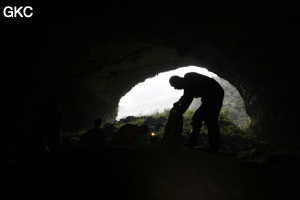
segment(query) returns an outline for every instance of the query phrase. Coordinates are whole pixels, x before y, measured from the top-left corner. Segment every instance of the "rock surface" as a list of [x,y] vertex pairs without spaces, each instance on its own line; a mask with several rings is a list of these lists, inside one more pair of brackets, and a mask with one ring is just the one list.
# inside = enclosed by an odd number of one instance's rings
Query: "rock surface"
[[283,167],[232,160],[218,155],[213,155],[181,146],[136,145],[134,146],[113,146],[88,149],[80,148],[70,150],[63,153],[49,161],[21,165],[12,164],[4,166],[5,170],[1,170],[2,180],[5,184],[2,188],[3,199],[90,199],[100,198],[112,199],[175,200],[190,199],[220,200],[227,199],[255,199],[259,200],[286,199],[291,199],[297,196],[300,173],[299,168]]

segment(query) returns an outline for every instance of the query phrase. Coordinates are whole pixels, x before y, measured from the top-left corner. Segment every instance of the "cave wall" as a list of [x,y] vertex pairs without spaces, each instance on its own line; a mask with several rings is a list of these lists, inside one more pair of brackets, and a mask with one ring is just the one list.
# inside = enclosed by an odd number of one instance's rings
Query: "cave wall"
[[[38,115],[42,99],[51,96],[57,96],[61,102],[61,107],[65,115],[64,130],[74,130],[92,126],[92,120],[96,117],[101,117],[105,121],[115,120],[119,99],[138,83],[161,72],[189,65],[204,67],[227,80],[238,89],[245,102],[247,111],[252,120],[259,136],[265,139],[278,141],[288,144],[299,144],[299,135],[296,130],[298,107],[297,83],[298,69],[294,60],[297,54],[294,47],[297,38],[295,13],[292,6],[267,1],[258,5],[247,1],[205,2],[200,5],[174,3],[157,5],[148,1],[132,4],[119,1],[102,1],[98,4],[59,6],[54,17],[47,6],[36,5],[40,10],[35,13],[35,18],[31,20],[14,22],[19,31],[8,28],[5,37],[11,38],[4,47],[7,53],[6,60],[4,91],[7,95],[8,119],[19,118],[23,127],[30,129]],[[8,120],[9,125],[14,126],[14,120]]]

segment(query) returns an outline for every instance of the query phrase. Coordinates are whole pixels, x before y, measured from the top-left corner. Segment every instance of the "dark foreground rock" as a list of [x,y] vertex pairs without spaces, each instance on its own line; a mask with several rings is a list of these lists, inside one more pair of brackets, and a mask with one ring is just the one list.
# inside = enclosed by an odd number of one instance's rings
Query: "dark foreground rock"
[[57,200],[74,199],[126,199],[149,200],[187,200],[202,199],[206,200],[217,199],[252,199],[261,200],[272,199],[291,199],[297,197],[298,183],[300,176],[300,170],[296,168],[291,168],[260,164],[229,159],[218,155],[214,155],[181,146],[137,145],[133,146],[98,147],[93,149],[79,148],[70,149],[54,158],[43,162],[27,163],[8,163],[1,172],[2,180],[4,184],[1,200],[12,199],[53,199]]

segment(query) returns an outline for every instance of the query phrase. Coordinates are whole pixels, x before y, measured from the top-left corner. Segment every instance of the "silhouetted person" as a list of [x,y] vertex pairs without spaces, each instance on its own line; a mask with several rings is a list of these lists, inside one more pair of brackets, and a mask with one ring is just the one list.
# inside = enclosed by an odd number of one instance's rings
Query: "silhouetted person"
[[98,118],[94,120],[94,128],[88,129],[86,133],[83,136],[82,134],[81,141],[82,143],[89,147],[94,146],[105,145],[105,136],[103,131],[100,127],[102,124],[102,119]]
[[219,114],[222,106],[224,95],[224,91],[217,81],[212,78],[193,72],[184,75],[184,77],[172,76],[169,81],[171,85],[176,89],[183,89],[184,93],[178,102],[174,103],[174,107],[177,107],[182,114],[186,111],[194,98],[201,97],[202,104],[195,112],[192,118],[192,129],[191,134],[188,141],[186,145],[189,147],[194,148],[196,145],[199,134],[202,126],[202,122],[204,121],[208,129],[208,134],[210,147],[208,151],[213,153],[217,153],[219,149],[220,145],[220,133],[219,129],[218,120]]
[[115,145],[122,145],[135,144],[137,139],[138,135],[143,134],[147,134],[149,130],[149,128],[147,125],[137,126],[139,125],[130,124],[126,124],[119,129],[113,137],[110,143],[110,144]]
[[47,103],[44,111],[41,117],[41,129],[40,129],[42,141],[48,150],[50,155],[53,155],[57,153],[60,141],[61,129],[62,124],[63,120],[63,115],[60,109],[60,105],[58,99],[54,98],[50,98]]

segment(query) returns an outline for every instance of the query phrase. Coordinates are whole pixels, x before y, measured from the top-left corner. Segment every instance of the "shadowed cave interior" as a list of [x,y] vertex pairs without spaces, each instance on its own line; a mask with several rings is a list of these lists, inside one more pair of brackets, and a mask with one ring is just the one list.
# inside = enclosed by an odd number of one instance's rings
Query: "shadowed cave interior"
[[[86,6],[74,4],[57,8],[56,15],[51,15],[52,10],[48,7],[36,4],[37,10],[31,20],[16,20],[14,29],[7,28],[4,37],[9,39],[2,45],[6,50],[4,56],[5,62],[3,83],[4,105],[6,125],[9,129],[5,136],[8,145],[22,146],[35,127],[44,99],[50,96],[56,96],[60,101],[64,117],[63,129],[72,131],[85,128],[98,116],[108,122],[115,121],[119,99],[138,83],[161,72],[191,65],[204,67],[231,83],[240,93],[245,103],[247,113],[251,118],[257,135],[262,139],[279,143],[289,149],[299,149],[300,137],[297,125],[299,117],[298,72],[295,60],[296,52],[292,44],[296,43],[295,12],[291,12],[292,7],[279,5],[273,2],[259,5],[230,1],[224,4],[217,1],[207,2],[197,7],[174,3],[171,10],[169,4],[160,3],[159,7],[150,2],[134,4],[113,1]],[[254,199],[270,199],[279,195],[283,197],[291,195],[295,185],[290,183],[300,177],[298,169],[286,170],[279,168],[266,168],[259,165],[232,161],[179,147],[172,148],[158,147],[128,147],[112,148],[105,147],[102,151],[98,149],[74,150],[54,159],[53,164],[39,164],[29,167],[25,165],[10,167],[7,185],[15,189],[6,190],[8,195],[14,196],[44,197],[65,199],[76,196],[76,190],[80,190],[79,196],[83,198],[97,193],[99,184],[92,184],[91,180],[104,180],[108,194],[101,190],[99,195],[108,196],[112,198],[127,197],[134,199]],[[123,188],[124,195],[114,191],[115,188]],[[86,176],[80,171],[90,169]],[[31,174],[43,174],[32,179]],[[282,182],[288,183],[286,187],[281,187]],[[130,167],[123,163],[131,163]],[[15,177],[17,184],[13,183]],[[138,188],[136,192],[132,187]],[[81,186],[86,181],[87,185]],[[63,12],[67,8],[68,12]]]

